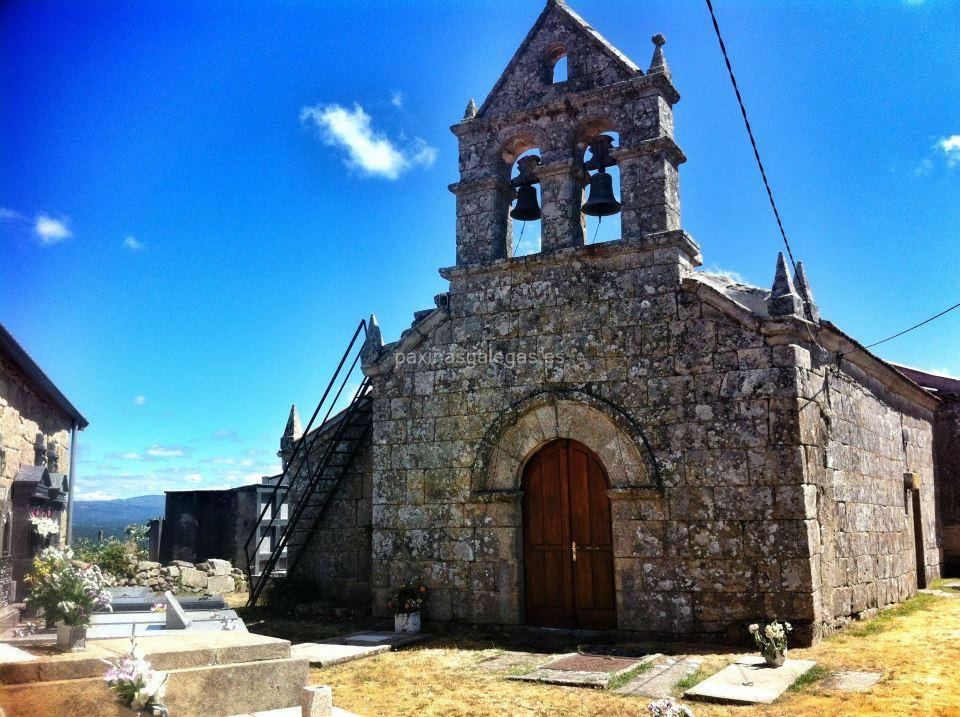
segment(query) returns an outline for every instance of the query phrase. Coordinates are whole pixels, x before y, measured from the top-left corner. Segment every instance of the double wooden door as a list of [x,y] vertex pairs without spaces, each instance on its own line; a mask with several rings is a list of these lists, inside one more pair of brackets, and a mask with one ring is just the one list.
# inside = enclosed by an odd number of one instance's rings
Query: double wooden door
[[616,628],[616,616],[610,502],[607,492],[608,482],[604,468],[594,453],[576,441],[562,439],[547,444],[529,460],[523,474],[523,526],[526,620],[528,624],[551,627],[598,629]]

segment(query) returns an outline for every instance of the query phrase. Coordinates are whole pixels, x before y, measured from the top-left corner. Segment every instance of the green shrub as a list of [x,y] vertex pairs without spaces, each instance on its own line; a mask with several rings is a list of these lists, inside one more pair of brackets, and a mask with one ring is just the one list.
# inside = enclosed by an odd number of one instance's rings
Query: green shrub
[[127,543],[115,537],[111,537],[99,543],[86,539],[78,539],[73,546],[74,554],[77,559],[97,565],[102,571],[118,577],[134,577],[136,570],[136,564],[138,557],[130,554]]

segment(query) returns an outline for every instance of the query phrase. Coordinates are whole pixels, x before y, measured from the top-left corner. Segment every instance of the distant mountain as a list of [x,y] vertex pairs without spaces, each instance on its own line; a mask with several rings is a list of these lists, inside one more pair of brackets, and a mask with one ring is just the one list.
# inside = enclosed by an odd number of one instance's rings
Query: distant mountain
[[123,536],[126,526],[132,524],[144,524],[150,519],[163,516],[165,508],[165,495],[149,495],[123,499],[80,501],[74,501],[74,521],[73,534],[75,538],[83,537],[96,538],[98,531],[103,530],[105,536]]

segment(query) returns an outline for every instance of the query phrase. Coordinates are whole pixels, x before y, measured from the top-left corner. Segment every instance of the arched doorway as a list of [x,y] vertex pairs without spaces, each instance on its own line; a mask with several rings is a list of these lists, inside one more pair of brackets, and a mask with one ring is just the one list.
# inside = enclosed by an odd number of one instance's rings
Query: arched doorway
[[532,625],[569,628],[612,629],[616,627],[616,610],[610,501],[606,492],[609,486],[606,471],[595,453],[581,443],[567,438],[549,442],[529,459],[523,474],[523,531],[526,622]]

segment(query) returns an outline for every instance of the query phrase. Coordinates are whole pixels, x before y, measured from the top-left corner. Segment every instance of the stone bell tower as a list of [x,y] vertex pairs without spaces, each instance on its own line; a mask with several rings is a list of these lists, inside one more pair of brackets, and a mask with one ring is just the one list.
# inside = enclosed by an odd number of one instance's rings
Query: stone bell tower
[[[541,252],[584,246],[583,189],[589,178],[584,166],[584,154],[591,141],[606,132],[618,132],[620,140],[609,155],[619,169],[623,240],[658,249],[672,248],[677,258],[688,264],[699,265],[699,248],[680,228],[678,166],[686,159],[674,140],[672,107],[679,99],[663,54],[664,36],[655,35],[653,58],[646,73],[611,45],[561,0],[550,0],[479,109],[471,99],[463,120],[450,129],[459,137],[460,181],[449,188],[457,196],[456,263],[461,266],[512,258],[513,244],[509,208],[516,192],[510,182],[513,165],[519,155],[536,147],[541,159],[533,171],[540,188],[542,208]],[[554,66],[566,57],[567,77],[554,81]]]

